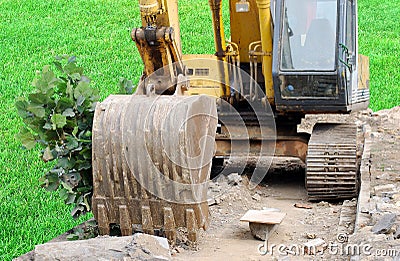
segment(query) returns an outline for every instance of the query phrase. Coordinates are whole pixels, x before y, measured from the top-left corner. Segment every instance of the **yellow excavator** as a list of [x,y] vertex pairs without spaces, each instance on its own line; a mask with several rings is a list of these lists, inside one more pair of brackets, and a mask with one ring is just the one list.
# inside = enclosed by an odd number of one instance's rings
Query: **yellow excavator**
[[352,198],[358,195],[359,179],[359,157],[357,141],[357,128],[356,124],[316,123],[311,134],[297,132],[297,126],[307,114],[347,114],[369,107],[369,58],[358,54],[357,33],[357,0],[229,0],[230,24],[230,40],[225,39],[222,15],[222,0],[209,0],[214,32],[215,53],[207,55],[182,54],[177,0],[139,0],[142,25],[132,31],[131,36],[138,49],[144,64],[144,70],[135,93],[131,95],[111,95],[96,107],[93,131],[93,167],[94,183],[93,212],[102,234],[109,234],[112,224],[118,224],[122,235],[130,235],[137,231],[164,236],[173,242],[177,237],[177,227],[185,230],[190,241],[196,241],[198,228],[208,228],[207,186],[212,168],[219,165],[223,175],[233,170],[241,172],[250,165],[252,172],[250,186],[256,185],[263,179],[272,163],[283,158],[297,159],[306,166],[306,189],[310,200],[323,200]]

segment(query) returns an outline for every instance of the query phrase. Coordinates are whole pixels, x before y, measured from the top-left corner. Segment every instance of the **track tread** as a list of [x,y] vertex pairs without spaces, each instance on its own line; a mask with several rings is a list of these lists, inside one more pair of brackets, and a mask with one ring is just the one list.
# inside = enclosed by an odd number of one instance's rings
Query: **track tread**
[[357,145],[357,126],[354,124],[334,124],[320,123],[315,125],[309,142],[308,151],[306,162],[306,183],[307,193],[310,200],[327,200],[352,198],[357,196],[359,183],[358,176]]

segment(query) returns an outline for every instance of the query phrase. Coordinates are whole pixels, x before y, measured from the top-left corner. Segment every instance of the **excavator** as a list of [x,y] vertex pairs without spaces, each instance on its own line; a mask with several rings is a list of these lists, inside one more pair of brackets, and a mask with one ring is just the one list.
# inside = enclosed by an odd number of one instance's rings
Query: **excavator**
[[182,54],[177,0],[138,0],[142,25],[132,30],[131,37],[140,53],[144,68],[135,93],[131,95],[112,95],[97,105],[93,125],[93,173],[94,193],[92,201],[93,211],[101,234],[109,235],[113,225],[118,225],[122,235],[130,235],[137,231],[166,237],[173,243],[179,231],[185,231],[190,242],[196,242],[199,228],[206,229],[209,224],[207,192],[211,169],[219,165],[223,175],[233,170],[242,173],[245,168],[252,168],[249,186],[255,186],[263,179],[271,166],[280,159],[295,159],[305,164],[306,190],[310,200],[330,200],[352,198],[358,196],[360,155],[357,140],[357,126],[353,123],[316,123],[311,133],[298,132],[297,126],[307,114],[332,114],[345,115],[367,108],[369,104],[369,59],[358,53],[357,14],[357,0],[229,0],[230,38],[224,36],[223,0],[209,0],[214,36],[215,54]]

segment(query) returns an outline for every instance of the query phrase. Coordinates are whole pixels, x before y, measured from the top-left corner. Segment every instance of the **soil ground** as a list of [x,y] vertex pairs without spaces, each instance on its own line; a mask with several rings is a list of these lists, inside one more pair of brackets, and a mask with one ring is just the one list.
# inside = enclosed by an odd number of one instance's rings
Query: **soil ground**
[[[173,252],[173,259],[178,260],[300,260],[349,260],[351,256],[347,254],[333,255],[325,250],[324,255],[311,256],[300,253],[296,256],[279,252],[273,245],[279,246],[281,244],[287,246],[295,245],[301,246],[315,237],[323,239],[327,244],[343,243],[337,237],[344,228],[339,226],[343,202],[308,202],[304,184],[304,171],[269,174],[265,182],[252,191],[247,189],[245,179],[237,185],[231,187],[221,198],[218,204],[210,206],[211,225],[207,230],[200,233],[197,251],[189,250],[182,247],[176,247]],[[400,205],[399,198],[393,197],[386,199],[381,204],[381,198],[374,194],[374,187],[384,184],[394,184],[392,195],[400,192],[400,106],[391,110],[387,110],[376,113],[365,111],[351,117],[347,120],[355,121],[360,125],[367,123],[371,126],[371,166],[370,170],[371,178],[371,205],[383,204],[390,209],[371,210],[370,226],[374,225],[381,215],[388,212],[400,214]],[[288,214],[268,241],[268,250],[274,250],[262,256],[258,249],[265,242],[252,238],[248,223],[240,222],[240,218],[250,209],[262,209],[265,208],[276,208]],[[386,234],[386,239],[393,243],[389,244],[400,253],[400,240],[393,240],[392,234]],[[310,206],[311,209],[295,208],[296,203]],[[383,260],[393,260],[393,257],[383,257]],[[377,238],[378,245],[381,239]]]

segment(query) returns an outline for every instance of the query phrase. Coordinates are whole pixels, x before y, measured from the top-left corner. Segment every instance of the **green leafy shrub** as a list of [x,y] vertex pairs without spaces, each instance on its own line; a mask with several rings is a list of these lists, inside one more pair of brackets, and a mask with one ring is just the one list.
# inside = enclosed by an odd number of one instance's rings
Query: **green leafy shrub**
[[[26,149],[32,149],[38,144],[43,147],[42,158],[45,162],[56,161],[55,166],[41,178],[42,186],[49,191],[59,190],[60,197],[68,204],[74,204],[75,206],[71,214],[75,218],[91,210],[91,200],[93,187],[91,159],[92,151],[92,126],[95,107],[99,99],[98,92],[90,87],[90,79],[83,74],[83,68],[77,66],[75,57],[62,56],[56,57],[52,66],[46,65],[37,75],[32,84],[37,89],[26,98],[18,98],[15,104],[19,115],[23,118],[24,125],[17,136]],[[57,75],[51,68],[56,68]]]

